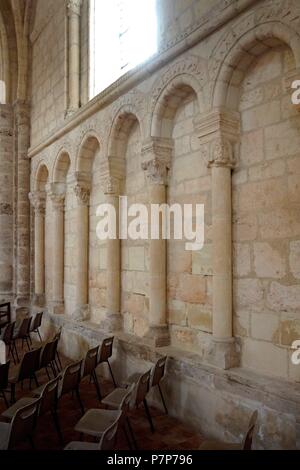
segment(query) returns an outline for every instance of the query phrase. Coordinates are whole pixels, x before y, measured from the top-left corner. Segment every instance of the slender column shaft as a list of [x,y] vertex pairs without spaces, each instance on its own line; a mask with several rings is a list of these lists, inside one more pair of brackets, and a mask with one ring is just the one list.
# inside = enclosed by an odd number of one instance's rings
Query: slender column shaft
[[45,216],[41,211],[37,210],[35,212],[35,293],[37,296],[44,295],[45,285],[45,231]]
[[53,200],[53,301],[57,303],[62,303],[64,298],[64,197],[60,200]]
[[78,109],[80,104],[80,12],[81,0],[72,0],[67,3],[68,9],[68,79],[69,101],[68,112],[71,113]]
[[[149,276],[150,298],[149,306],[150,320],[150,326],[165,326],[167,322],[166,319],[166,240],[161,238],[157,240],[152,240],[150,237],[149,256],[150,254],[149,269]],[[149,187],[150,199],[150,204],[162,204],[166,202],[166,190],[165,185],[153,184]]]
[[232,337],[232,277],[231,218],[231,170],[229,167],[217,166],[212,166],[212,205],[213,239],[213,270],[214,274],[213,279],[213,336],[217,339],[228,339]]
[[77,232],[75,256],[77,260],[76,279],[76,305],[80,310],[83,306],[88,304],[88,255],[89,233],[89,190],[77,184],[74,189],[77,197],[76,232]]
[[107,272],[107,310],[108,314],[120,314],[120,241],[118,237],[119,229],[118,225],[119,203],[119,196],[113,195],[106,195],[106,199],[107,203],[112,205],[115,209],[117,226],[116,227],[117,239],[107,239],[107,266],[106,268]]

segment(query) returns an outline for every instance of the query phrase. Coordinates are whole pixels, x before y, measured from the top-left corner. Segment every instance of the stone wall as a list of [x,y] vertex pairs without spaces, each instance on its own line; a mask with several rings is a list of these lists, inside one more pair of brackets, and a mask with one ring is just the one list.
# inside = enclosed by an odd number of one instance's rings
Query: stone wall
[[[210,421],[215,423],[215,435],[228,438],[241,435],[236,423],[245,422],[251,408],[260,407],[263,420],[258,448],[272,446],[272,436],[262,437],[268,423],[277,423],[279,439],[275,446],[291,448],[296,430],[294,396],[287,407],[275,400],[276,390],[269,398],[269,392],[277,383],[282,393],[285,384],[297,391],[300,369],[291,363],[291,342],[299,336],[300,289],[299,258],[300,231],[299,146],[299,112],[291,103],[291,83],[299,74],[300,50],[299,21],[296,1],[243,1],[228,2],[176,1],[173,8],[167,8],[169,2],[158,2],[160,14],[160,54],[132,71],[71,115],[66,116],[68,87],[64,84],[67,49],[56,39],[65,35],[66,12],[62,0],[55,11],[40,2],[34,28],[33,59],[31,166],[31,189],[35,192],[41,165],[48,168],[47,200],[53,190],[64,193],[64,229],[58,244],[52,233],[53,222],[58,219],[49,200],[46,204],[45,271],[46,307],[52,308],[55,280],[62,284],[61,321],[88,310],[93,327],[104,333],[118,330],[124,344],[144,343],[153,355],[156,347],[170,343],[168,353],[176,355],[179,382],[169,378],[169,390],[180,403],[179,416],[186,417],[189,403],[201,389],[197,405],[204,415],[204,432],[213,433]],[[193,252],[184,250],[184,242],[172,240],[155,246],[152,242],[123,240],[113,244],[99,241],[96,236],[97,208],[101,202],[116,201],[119,195],[128,195],[128,202],[204,203],[205,207],[205,242],[202,250]],[[53,39],[60,52],[47,71],[40,56]],[[58,98],[45,106],[42,101],[57,78]],[[55,269],[60,243],[63,247],[63,278],[57,276]],[[191,359],[199,379],[184,378],[185,363]],[[81,20],[81,37],[86,48],[87,6],[85,2]],[[64,154],[71,163],[61,180],[56,170]],[[239,407],[231,430],[228,420],[237,402]],[[132,359],[131,346],[124,346],[134,366],[145,364]],[[228,372],[216,372],[208,363],[223,369],[241,366]],[[263,375],[269,384],[262,394],[257,393],[264,383]],[[87,81],[86,64],[82,63],[83,82]],[[71,344],[65,336],[66,353],[71,354]],[[277,405],[282,408],[283,418],[276,416]],[[82,103],[86,85],[80,82]],[[56,28],[56,38],[49,37]],[[235,372],[239,378],[235,389]],[[166,271],[163,263],[166,249]]]

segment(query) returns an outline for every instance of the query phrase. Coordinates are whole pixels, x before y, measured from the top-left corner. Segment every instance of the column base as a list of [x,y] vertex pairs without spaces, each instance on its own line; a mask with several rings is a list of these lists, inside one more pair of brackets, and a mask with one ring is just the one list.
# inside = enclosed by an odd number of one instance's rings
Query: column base
[[168,346],[170,343],[170,337],[168,325],[160,325],[156,326],[152,325],[153,326],[150,326],[147,332],[144,337],[148,344],[149,344],[154,347],[161,347]]
[[225,340],[212,339],[211,343],[205,355],[205,359],[208,363],[218,367],[222,369],[228,369],[234,367],[238,367],[240,363],[240,353],[239,346],[234,338],[224,339]]
[[85,305],[78,306],[72,314],[71,317],[73,320],[80,321],[85,321],[89,319],[90,317],[90,311],[89,304],[85,304]]
[[52,301],[49,309],[51,313],[56,314],[64,314],[64,301]]
[[34,294],[32,301],[32,307],[44,307],[45,305],[45,294]]
[[100,326],[100,328],[108,332],[118,331],[122,330],[123,324],[123,319],[120,313],[112,313],[106,312],[106,314],[105,319],[101,321]]

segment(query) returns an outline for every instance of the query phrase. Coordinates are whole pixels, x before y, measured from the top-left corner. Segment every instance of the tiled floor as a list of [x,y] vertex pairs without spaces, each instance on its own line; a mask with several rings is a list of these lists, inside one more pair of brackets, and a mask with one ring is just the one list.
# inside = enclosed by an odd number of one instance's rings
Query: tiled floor
[[[190,450],[197,449],[203,440],[202,436],[194,432],[176,419],[164,414],[157,409],[151,407],[150,409],[155,429],[155,433],[152,433],[145,415],[143,408],[131,411],[130,418],[137,442],[140,450],[157,450],[161,449],[184,450]],[[81,415],[76,399],[69,395],[65,395],[60,399],[59,406],[59,418],[65,444],[73,440],[79,440],[79,434],[74,431],[74,427]],[[47,415],[39,418],[34,441],[36,449],[55,450],[62,448],[59,442],[52,419],[51,415]],[[94,386],[87,378],[81,384],[80,388],[81,396],[85,409],[101,407],[97,398]],[[121,431],[117,440],[116,449],[120,450],[124,450],[128,449],[125,437]],[[24,384],[23,391],[20,385],[17,386],[16,394],[17,398],[28,395],[29,390],[28,383]],[[107,381],[101,383],[101,390],[103,397],[113,389],[113,384]],[[37,375],[40,384],[45,383],[48,381],[45,371],[39,371]],[[0,414],[6,408],[2,399],[0,399]],[[31,448],[25,442],[19,449]],[[64,365],[71,362],[67,358],[62,358]],[[90,440],[86,435],[83,440]],[[12,360],[12,370],[14,369]]]

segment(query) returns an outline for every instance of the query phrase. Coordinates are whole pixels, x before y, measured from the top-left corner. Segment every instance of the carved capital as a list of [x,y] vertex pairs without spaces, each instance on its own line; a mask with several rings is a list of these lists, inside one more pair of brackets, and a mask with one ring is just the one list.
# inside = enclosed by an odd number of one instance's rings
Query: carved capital
[[45,215],[46,201],[46,193],[41,191],[35,191],[29,193],[29,199],[34,209],[35,214],[44,215]]
[[169,167],[169,164],[164,161],[159,160],[158,158],[155,158],[142,163],[142,168],[145,172],[146,170],[146,175],[150,182],[150,183],[154,184],[165,185],[167,184],[167,179]]
[[52,191],[50,191],[49,194],[48,194],[52,202],[52,206],[53,210],[58,211],[63,211],[64,209],[65,194],[59,194]]
[[157,184],[166,185],[167,181],[168,171],[170,167],[173,147],[173,143],[171,139],[163,138],[151,138],[149,141],[145,142],[142,148],[142,157],[143,159],[142,168],[146,173],[148,180],[153,184]]
[[120,191],[120,180],[116,178],[111,176],[107,176],[106,178],[102,179],[101,183],[102,189],[104,194],[113,195],[119,195]]
[[79,183],[78,183],[73,187],[74,191],[77,198],[78,203],[82,205],[87,205],[89,204],[90,192],[89,188],[83,186]]
[[66,0],[67,10],[69,15],[75,14],[79,16],[82,2],[82,0]]
[[214,166],[220,166],[232,168],[236,165],[236,159],[234,153],[233,144],[227,139],[221,136],[215,139],[210,145],[210,148],[208,164],[209,167]]

